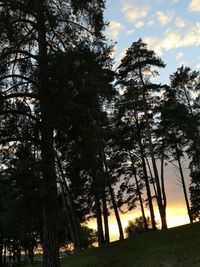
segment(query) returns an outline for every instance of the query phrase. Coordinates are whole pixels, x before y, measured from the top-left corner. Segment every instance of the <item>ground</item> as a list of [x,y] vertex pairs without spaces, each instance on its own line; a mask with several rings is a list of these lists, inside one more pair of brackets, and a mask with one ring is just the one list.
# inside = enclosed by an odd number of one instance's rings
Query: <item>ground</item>
[[[70,256],[61,261],[61,267],[200,267],[200,223],[195,223],[192,225],[187,225],[162,231],[152,232],[137,235],[136,237],[122,241],[113,242],[110,245],[106,245],[101,248],[90,249],[77,255]],[[40,264],[36,264],[31,267],[40,267]]]

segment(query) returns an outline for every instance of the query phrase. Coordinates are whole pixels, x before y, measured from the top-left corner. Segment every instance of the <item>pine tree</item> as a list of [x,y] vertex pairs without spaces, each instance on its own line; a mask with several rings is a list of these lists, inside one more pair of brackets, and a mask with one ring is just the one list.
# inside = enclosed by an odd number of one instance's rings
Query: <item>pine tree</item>
[[[0,1],[1,9],[0,19],[1,21],[1,62],[6,67],[0,72],[2,73],[1,80],[3,84],[2,95],[4,100],[20,98],[21,100],[30,98],[37,99],[37,107],[39,107],[41,144],[40,144],[42,160],[42,170],[44,183],[43,216],[43,245],[44,255],[43,266],[59,266],[57,211],[57,186],[56,181],[55,158],[53,144],[53,139],[55,118],[53,113],[54,97],[49,69],[51,55],[58,51],[65,51],[81,42],[93,42],[97,38],[102,39],[101,31],[104,25],[103,20],[102,13],[104,6],[104,1],[72,1],[68,2],[62,1],[36,1],[10,0],[10,1]],[[13,137],[17,140],[21,140],[26,141],[30,140],[30,136],[23,137],[18,136]],[[32,116],[29,112],[28,117]],[[101,41],[96,42],[101,44]]]
[[[167,228],[166,218],[164,208],[162,201],[162,195],[159,176],[156,162],[155,155],[152,138],[152,127],[150,119],[150,114],[152,114],[152,110],[154,105],[155,105],[153,99],[152,92],[157,92],[161,91],[162,86],[154,84],[149,80],[159,73],[153,68],[161,68],[165,67],[164,63],[160,58],[155,55],[154,51],[148,49],[146,44],[140,39],[138,41],[133,43],[127,51],[125,56],[122,60],[120,65],[118,68],[118,81],[126,90],[126,87],[134,89],[137,88],[138,92],[138,98],[142,103],[142,110],[138,110],[144,113],[143,119],[145,122],[147,133],[148,143],[148,147],[150,155],[153,168],[156,185],[157,195],[157,201],[163,228]],[[149,192],[148,194],[149,203],[151,203]],[[151,211],[151,219],[154,217]]]

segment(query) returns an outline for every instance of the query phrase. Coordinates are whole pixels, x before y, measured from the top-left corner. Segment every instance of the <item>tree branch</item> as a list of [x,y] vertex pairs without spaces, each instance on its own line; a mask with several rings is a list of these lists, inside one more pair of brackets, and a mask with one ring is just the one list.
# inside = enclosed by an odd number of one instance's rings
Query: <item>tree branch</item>
[[28,117],[33,120],[39,122],[39,119],[36,117],[28,113],[23,111],[13,110],[4,110],[6,111],[2,111],[1,110],[0,115],[11,114],[18,115],[22,115]]
[[2,100],[18,97],[24,97],[38,99],[38,95],[33,93],[14,93],[6,95],[5,94],[2,98],[4,99]]
[[18,142],[23,141],[30,142],[39,143],[42,141],[40,140],[35,138],[29,137],[25,137],[21,136],[23,137],[11,137],[3,139],[0,139],[0,145],[2,145],[6,143],[13,142]]
[[0,81],[5,79],[14,78],[19,78],[25,80],[34,84],[37,85],[37,83],[29,78],[25,76],[18,74],[12,74],[10,75],[5,75],[1,77],[0,76]]

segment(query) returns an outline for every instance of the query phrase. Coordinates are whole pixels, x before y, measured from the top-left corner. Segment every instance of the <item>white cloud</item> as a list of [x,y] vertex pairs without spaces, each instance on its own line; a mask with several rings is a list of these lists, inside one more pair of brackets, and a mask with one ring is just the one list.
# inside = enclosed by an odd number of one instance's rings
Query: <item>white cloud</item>
[[175,20],[175,24],[178,28],[182,28],[186,26],[186,21],[183,19],[179,17],[178,16]]
[[151,8],[147,5],[141,5],[135,2],[137,1],[133,0],[129,0],[127,1],[123,0],[122,5],[122,12],[126,20],[131,23],[134,23],[141,19],[146,17],[148,14]]
[[162,54],[163,49],[164,50],[170,50],[182,47],[195,46],[199,46],[200,44],[200,22],[197,22],[197,23],[190,28],[189,28],[187,32],[183,32],[179,29],[175,29],[168,28],[165,32],[163,38],[161,37],[153,37],[149,36],[145,38],[144,39],[144,40],[148,45],[151,49],[155,50],[156,53]]
[[160,23],[161,25],[165,25],[167,24],[172,20],[173,16],[172,14],[161,11],[157,11],[156,13],[157,19]]
[[113,39],[116,39],[120,33],[124,31],[125,30],[125,26],[119,22],[115,21],[110,21],[109,26],[107,32],[108,36]]
[[128,30],[126,33],[129,35],[133,34],[135,31],[135,29],[130,29],[132,30]]
[[176,59],[179,59],[183,57],[184,56],[183,52],[178,52],[176,55]]
[[151,20],[147,22],[148,26],[153,26],[155,23],[155,21]]
[[198,63],[195,67],[198,69],[200,69],[200,63]]
[[144,22],[142,21],[138,21],[135,25],[136,28],[138,29],[143,27],[144,26]]
[[182,40],[182,37],[179,31],[178,30],[174,30],[170,28],[168,29],[167,29],[165,33],[165,37],[162,41],[162,47],[166,49],[167,50],[168,50],[179,47],[180,44]]
[[200,1],[198,0],[191,0],[191,1],[188,8],[190,12],[199,12],[200,10]]
[[162,42],[161,38],[157,37],[152,37],[151,36],[143,38],[144,42],[147,43],[147,44],[149,48],[154,50],[157,54],[162,55]]
[[127,49],[125,48],[119,53],[118,58],[120,61],[126,54]]

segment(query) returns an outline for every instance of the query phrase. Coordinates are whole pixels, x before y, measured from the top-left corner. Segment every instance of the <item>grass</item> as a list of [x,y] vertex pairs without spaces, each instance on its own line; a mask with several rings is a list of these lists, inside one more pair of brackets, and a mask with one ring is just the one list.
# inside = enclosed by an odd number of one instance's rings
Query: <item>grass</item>
[[[117,241],[99,248],[90,249],[77,255],[70,256],[62,260],[61,261],[61,267],[200,267],[200,223],[196,223],[192,225],[186,225],[162,231],[152,232],[141,234],[133,238],[122,241],[121,242]],[[42,264],[36,264],[31,267],[40,267]]]

